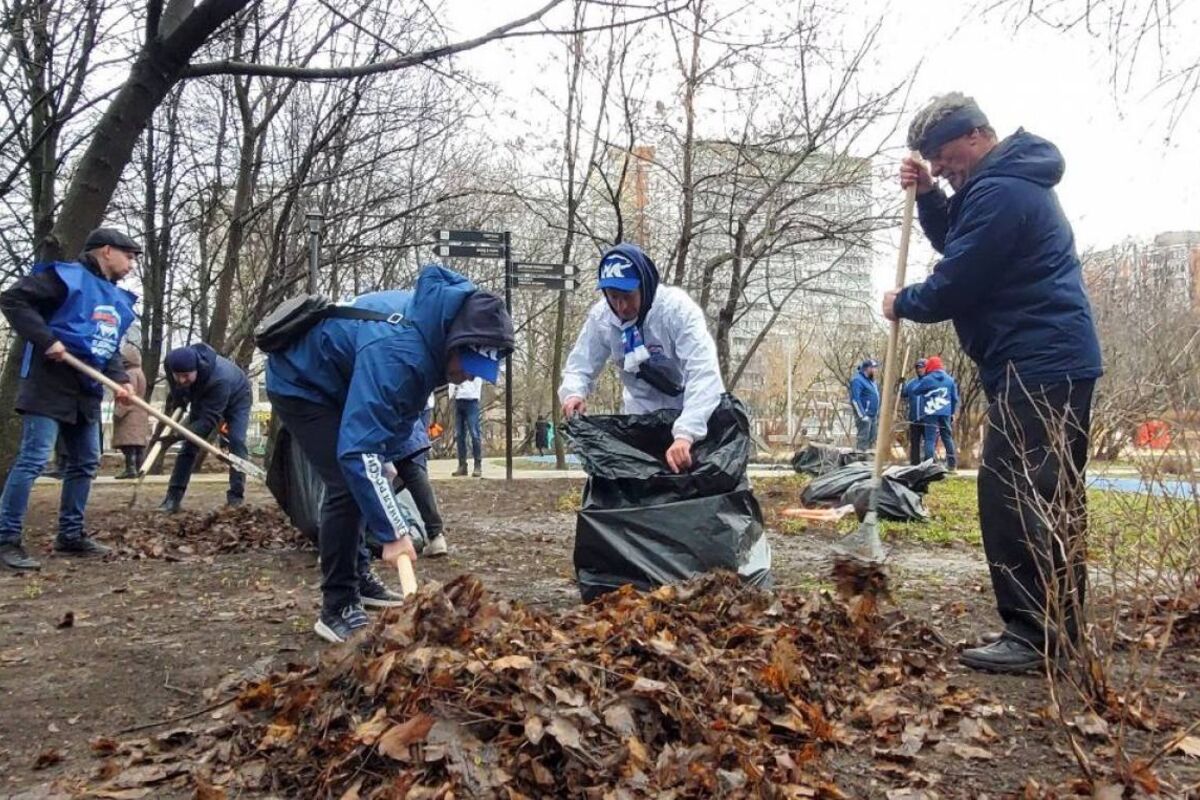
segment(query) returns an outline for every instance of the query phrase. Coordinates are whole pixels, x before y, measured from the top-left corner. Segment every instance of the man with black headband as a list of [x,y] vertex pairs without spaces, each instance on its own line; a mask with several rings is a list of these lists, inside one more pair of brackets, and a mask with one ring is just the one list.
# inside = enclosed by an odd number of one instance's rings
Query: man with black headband
[[[902,187],[917,186],[919,219],[927,238],[943,257],[925,281],[884,295],[883,312],[887,318],[929,323],[952,320],[964,351],[977,362],[990,405],[978,485],[981,531],[1004,631],[995,643],[963,651],[960,659],[971,668],[1000,672],[1030,672],[1061,653],[1058,642],[1078,638],[1078,616],[1085,589],[1086,498],[1084,482],[1093,387],[1102,372],[1100,350],[1071,229],[1053,190],[1064,174],[1064,159],[1054,144],[1021,130],[1001,141],[973,99],[954,93],[935,98],[911,123],[908,142],[929,164],[905,158],[900,171]],[[955,192],[949,198],[933,181],[943,176]]]

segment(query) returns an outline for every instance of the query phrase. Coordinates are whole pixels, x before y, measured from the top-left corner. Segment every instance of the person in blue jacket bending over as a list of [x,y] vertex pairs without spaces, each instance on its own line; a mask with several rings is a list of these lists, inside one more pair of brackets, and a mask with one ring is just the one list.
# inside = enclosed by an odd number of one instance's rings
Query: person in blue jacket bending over
[[313,630],[328,642],[343,642],[368,622],[360,598],[358,563],[360,520],[383,546],[382,559],[395,564],[403,554],[415,560],[417,548],[425,546],[393,493],[386,465],[406,455],[414,424],[435,387],[477,376],[495,384],[502,358],[513,349],[513,325],[501,299],[479,290],[468,278],[433,264],[422,269],[414,289],[374,292],[353,299],[355,307],[392,314],[388,320],[373,321],[331,317],[319,322],[286,347],[268,355],[267,391],[274,408],[326,485],[319,526],[323,605]]
[[857,429],[856,434],[856,450],[865,451],[873,448],[878,434],[878,418],[880,407],[880,394],[874,379],[878,365],[877,361],[869,358],[862,362],[858,370],[849,383],[849,390],[851,405],[855,415]]
[[[935,97],[912,121],[907,141],[926,161],[906,159],[899,170],[902,187],[915,187],[921,229],[941,258],[925,281],[885,294],[882,310],[886,319],[933,323],[951,319],[964,352],[975,361],[990,404],[978,481],[979,516],[983,542],[1004,631],[994,643],[962,651],[960,661],[975,669],[1011,673],[1035,671],[1069,653],[1058,646],[1079,637],[1079,611],[1086,585],[1086,470],[1093,389],[1103,370],[1100,348],[1071,228],[1054,190],[1066,171],[1064,157],[1051,142],[1020,129],[1002,140],[975,101],[958,92]],[[951,197],[935,185],[936,178],[945,178],[953,192]]]
[[940,435],[945,450],[947,467],[951,470],[956,469],[956,455],[951,422],[957,410],[959,399],[956,383],[944,370],[940,356],[932,356],[926,359],[925,373],[914,391],[919,407],[919,418],[924,427],[923,440],[923,458],[928,461],[935,457],[937,440]]

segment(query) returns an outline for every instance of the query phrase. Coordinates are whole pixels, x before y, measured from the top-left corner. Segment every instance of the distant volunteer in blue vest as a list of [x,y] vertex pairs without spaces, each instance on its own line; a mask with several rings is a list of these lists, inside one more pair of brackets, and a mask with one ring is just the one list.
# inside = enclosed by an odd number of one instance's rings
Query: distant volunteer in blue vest
[[664,408],[681,410],[672,428],[674,440],[664,455],[668,466],[674,472],[686,471],[692,466],[691,446],[707,436],[707,423],[725,391],[718,364],[716,349],[700,307],[679,287],[660,285],[659,273],[653,261],[638,246],[624,242],[608,250],[600,260],[598,287],[605,296],[593,305],[566,364],[558,393],[564,414],[569,420],[575,413],[586,413],[586,400],[607,360],[614,361],[623,385],[623,411],[627,414],[650,413]]
[[13,570],[33,570],[41,567],[22,547],[22,529],[31,489],[54,449],[56,439],[60,437],[66,448],[55,551],[64,555],[99,556],[109,550],[84,534],[84,512],[100,457],[100,408],[104,388],[62,361],[68,352],[124,386],[115,399],[127,404],[132,391],[119,349],[120,342],[134,320],[136,296],[116,284],[129,273],[142,249],[127,235],[108,227],[90,232],[77,261],[39,264],[0,295],[0,309],[25,343],[20,371],[21,381],[15,406],[22,415],[22,437],[19,451],[8,475],[0,502],[0,563]]
[[878,431],[878,418],[880,407],[880,394],[874,379],[879,362],[872,359],[865,359],[849,383],[850,402],[856,419],[856,450],[866,451],[872,448],[876,442]]
[[[319,526],[323,603],[314,631],[329,642],[342,642],[368,623],[361,600],[364,589],[358,556],[361,521],[381,547],[383,560],[396,563],[403,554],[415,560],[417,548],[424,546],[414,520],[407,517],[390,484],[388,465],[412,454],[411,437],[432,390],[449,382],[459,383],[476,376],[495,384],[501,359],[514,348],[513,326],[502,300],[479,289],[465,277],[437,265],[424,267],[413,291],[383,291],[362,295],[351,301],[355,307],[392,315],[394,319],[374,321],[332,317],[321,320],[285,347],[268,355],[266,388],[274,409],[326,485]],[[388,605],[388,597],[380,597],[374,606]]]

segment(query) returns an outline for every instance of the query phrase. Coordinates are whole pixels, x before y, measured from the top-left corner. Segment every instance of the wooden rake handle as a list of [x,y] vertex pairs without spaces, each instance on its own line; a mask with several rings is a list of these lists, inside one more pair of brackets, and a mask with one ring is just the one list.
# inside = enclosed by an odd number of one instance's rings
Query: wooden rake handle
[[414,567],[410,558],[406,555],[401,555],[397,561],[397,567],[401,588],[402,594],[407,597],[415,593],[418,587]]
[[[163,423],[190,442],[215,456],[239,471],[257,478],[265,480],[265,474],[261,468],[247,460],[222,451],[194,433],[188,428],[157,409],[135,394],[131,394],[129,399],[132,403]],[[63,361],[90,378],[105,386],[115,393],[124,391],[124,387],[68,352],[63,354]]]

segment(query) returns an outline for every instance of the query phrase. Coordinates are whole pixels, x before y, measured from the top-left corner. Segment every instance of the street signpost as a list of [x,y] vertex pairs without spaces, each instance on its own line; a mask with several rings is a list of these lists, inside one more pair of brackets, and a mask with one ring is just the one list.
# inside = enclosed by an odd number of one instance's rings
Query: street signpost
[[[505,306],[511,317],[512,310],[511,292],[513,288],[571,291],[577,287],[575,266],[570,265],[535,262],[513,262],[511,247],[511,233],[467,230],[437,230],[435,236],[434,253],[440,257],[478,258],[504,261]],[[513,428],[512,367],[511,354],[506,357],[505,370],[506,475],[506,480],[513,480],[512,448],[513,442]]]

